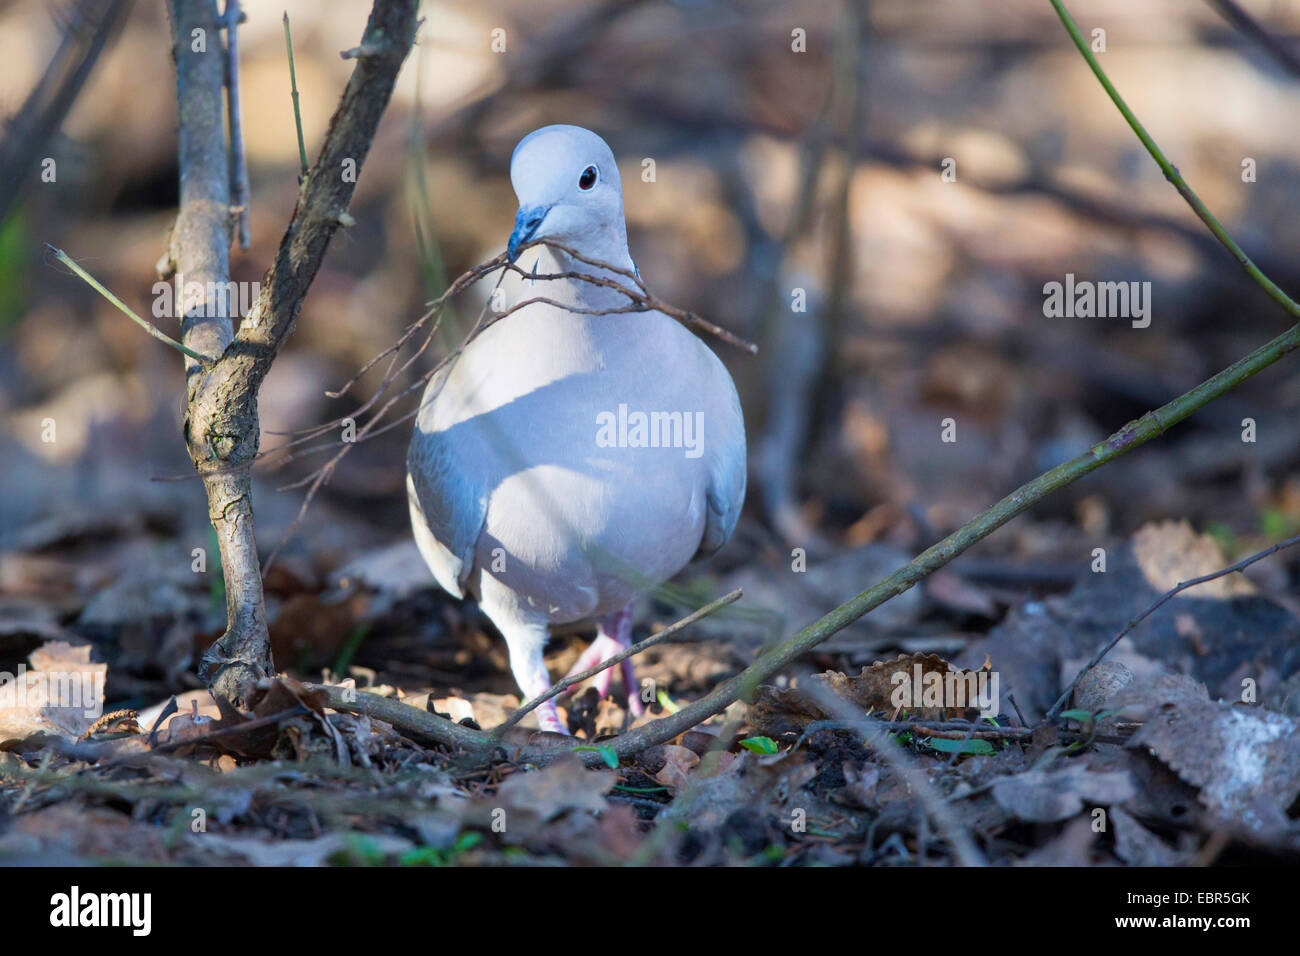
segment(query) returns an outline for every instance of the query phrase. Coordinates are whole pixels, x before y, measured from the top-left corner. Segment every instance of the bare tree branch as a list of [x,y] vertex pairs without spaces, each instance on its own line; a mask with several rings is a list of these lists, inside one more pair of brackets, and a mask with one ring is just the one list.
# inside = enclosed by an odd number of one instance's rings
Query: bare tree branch
[[226,0],[224,15],[227,37],[227,62],[226,66],[227,108],[230,143],[230,173],[232,200],[232,208],[237,220],[238,241],[241,249],[247,250],[250,246],[249,215],[250,190],[246,158],[243,141],[238,62],[238,26],[245,18],[240,8],[239,0]]
[[[249,467],[257,456],[259,439],[257,396],[262,381],[289,335],[335,230],[351,221],[347,209],[359,174],[415,33],[418,0],[375,0],[362,41],[368,55],[359,57],[316,161],[301,188],[296,208],[253,308],[233,337],[229,316],[209,315],[210,307],[190,311],[182,324],[184,343],[217,360],[206,370],[191,365],[185,434],[192,461],[204,481],[210,516],[220,544],[227,599],[228,629],[204,656],[199,670],[218,700],[241,709],[254,682],[272,671],[259,563],[254,534]],[[215,0],[172,0],[180,111],[181,208],[172,242],[172,262],[188,281],[226,283],[231,232],[228,166],[221,107],[223,71]],[[206,49],[196,50],[194,30],[205,31]]]

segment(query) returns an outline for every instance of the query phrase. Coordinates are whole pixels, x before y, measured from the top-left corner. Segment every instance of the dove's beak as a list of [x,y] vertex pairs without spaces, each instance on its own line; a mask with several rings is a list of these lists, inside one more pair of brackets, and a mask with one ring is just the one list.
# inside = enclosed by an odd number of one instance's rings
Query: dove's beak
[[521,207],[516,216],[515,227],[509,239],[507,246],[508,260],[513,263],[518,257],[521,247],[534,237],[543,220],[549,211],[549,206]]

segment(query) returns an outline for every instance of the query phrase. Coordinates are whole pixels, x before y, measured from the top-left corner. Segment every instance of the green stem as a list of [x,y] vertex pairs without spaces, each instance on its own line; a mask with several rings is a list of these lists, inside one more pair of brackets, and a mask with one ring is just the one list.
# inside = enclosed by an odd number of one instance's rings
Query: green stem
[[1114,104],[1167,178],[1220,243],[1230,252],[1245,272],[1294,318],[1300,318],[1300,306],[1260,270],[1240,246],[1232,239],[1174,166],[1169,161],[1127,105],[1108,78],[1078,27],[1061,0],[1050,0],[1069,35]]
[[283,23],[291,80],[291,90],[300,159],[300,180],[304,180],[308,173],[308,166],[300,110],[298,89],[296,85],[296,76],[290,28],[290,22],[286,11],[283,16]]
[[197,361],[204,366],[210,364],[210,359],[171,338],[149,322],[138,315],[61,250],[47,243],[47,246],[59,261],[69,268],[103,296],[112,304],[144,329],[148,334]]

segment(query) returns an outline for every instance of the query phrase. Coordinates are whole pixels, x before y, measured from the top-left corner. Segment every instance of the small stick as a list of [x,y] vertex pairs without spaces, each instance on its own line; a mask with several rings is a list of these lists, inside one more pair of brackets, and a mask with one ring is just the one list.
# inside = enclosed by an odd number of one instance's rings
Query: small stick
[[[743,589],[738,588],[703,606],[670,626],[646,639],[629,647],[582,672],[567,677],[556,683],[543,694],[524,704],[511,715],[494,733],[498,737],[541,704],[561,694],[567,689],[653,646],[663,642],[689,625],[736,601],[743,596]],[[629,695],[637,691],[633,688],[627,688]]]
[[1011,704],[1022,727],[1026,727],[1029,726],[1020,709],[1013,692],[1009,691],[1007,695],[1008,699]]
[[922,718],[888,721],[865,717],[857,720],[820,720],[811,722],[806,726],[792,749],[797,749],[810,736],[816,732],[830,730],[857,731],[871,729],[889,732],[913,731],[930,736],[938,736],[947,739],[962,739],[968,734],[973,737],[983,739],[1020,739],[1032,736],[1033,728],[1023,727],[1015,728],[990,725],[984,726],[964,720],[927,720]]
[[630,279],[641,289],[640,294],[608,281],[578,273],[571,274],[576,278],[602,285],[609,285],[626,295],[634,302],[641,304],[643,310],[656,310],[668,315],[688,326],[694,326],[732,345],[752,354],[757,354],[758,346],[690,311],[678,308],[661,300],[649,292],[640,276],[633,272],[584,255],[566,245],[544,238],[531,244],[542,243],[563,252],[582,263],[609,271]]
[[301,173],[299,179],[300,183],[305,180],[308,174],[308,165],[301,119],[298,89],[296,85],[296,73],[294,65],[294,60],[289,18],[286,11],[283,15],[283,23],[291,80],[291,91],[300,157]]
[[238,0],[226,0],[224,17],[227,31],[227,106],[229,120],[232,208],[237,211],[238,239],[240,248],[246,250],[250,247],[249,215],[248,210],[250,190],[243,138],[239,90],[237,27],[243,18]]
[[47,247],[57,259],[69,268],[117,308],[145,330],[148,334],[197,361],[203,366],[207,366],[210,362],[209,358],[191,349],[168,336],[155,326],[138,315],[61,250],[48,243]]
[[1076,676],[1070,685],[1048,712],[1045,719],[1048,723],[1054,721],[1077,688],[1085,674],[1093,668],[1127,635],[1142,621],[1182,591],[1244,569],[1262,559],[1300,542],[1300,535],[1296,535],[1248,557],[1229,567],[1181,583],[1165,593],[1127,624],[1113,639],[1100,649]]

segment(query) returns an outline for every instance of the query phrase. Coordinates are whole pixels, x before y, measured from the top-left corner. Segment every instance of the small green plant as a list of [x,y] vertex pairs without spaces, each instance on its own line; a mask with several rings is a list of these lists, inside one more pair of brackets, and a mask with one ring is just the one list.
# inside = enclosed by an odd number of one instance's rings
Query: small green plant
[[938,752],[977,755],[992,755],[996,753],[996,749],[989,741],[979,738],[963,739],[927,738],[922,740],[923,744]]
[[444,849],[432,847],[419,847],[403,853],[398,860],[398,865],[405,867],[444,867],[457,865],[459,857],[482,842],[483,834],[473,831],[467,831],[458,835],[452,846]]

